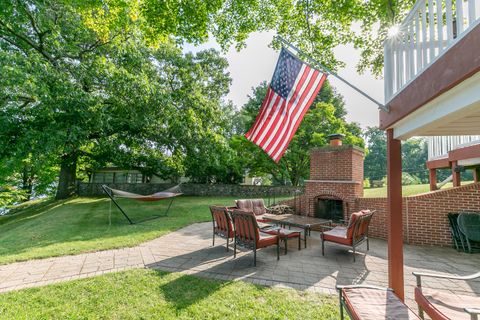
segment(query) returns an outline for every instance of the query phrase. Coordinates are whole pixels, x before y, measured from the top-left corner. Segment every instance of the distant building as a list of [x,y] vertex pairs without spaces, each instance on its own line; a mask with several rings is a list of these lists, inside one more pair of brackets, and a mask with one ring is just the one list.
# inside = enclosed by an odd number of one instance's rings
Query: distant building
[[251,177],[247,175],[243,177],[243,181],[242,181],[241,185],[262,185],[263,183],[263,178],[259,177]]
[[[142,172],[140,168],[133,169],[129,169],[117,167],[106,167],[101,169],[91,170],[87,171],[89,179],[88,183],[169,183],[173,182],[169,179],[162,179],[159,175],[155,174],[147,174]],[[189,179],[185,177],[181,177],[179,182],[188,182]]]

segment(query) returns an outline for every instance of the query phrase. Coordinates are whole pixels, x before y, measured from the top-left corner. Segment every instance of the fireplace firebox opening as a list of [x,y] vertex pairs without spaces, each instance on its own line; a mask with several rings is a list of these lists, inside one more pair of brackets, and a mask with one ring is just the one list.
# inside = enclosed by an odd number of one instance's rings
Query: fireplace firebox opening
[[331,220],[335,222],[339,222],[344,219],[344,201],[337,199],[330,199],[318,198],[316,204],[315,213],[315,217],[325,219]]

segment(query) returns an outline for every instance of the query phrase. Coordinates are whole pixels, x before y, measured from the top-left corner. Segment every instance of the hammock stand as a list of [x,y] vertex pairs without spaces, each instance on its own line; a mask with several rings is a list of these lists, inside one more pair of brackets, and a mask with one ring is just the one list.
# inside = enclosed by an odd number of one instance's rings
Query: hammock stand
[[[124,191],[111,188],[106,185],[102,185],[102,188],[107,195],[120,211],[130,224],[134,224],[143,222],[167,216],[175,197],[183,194],[165,191],[156,193],[149,195],[141,195]],[[137,221],[133,221],[126,213],[115,199],[116,198],[125,198],[140,201],[147,202],[158,201],[166,199],[171,199],[169,204],[164,214],[162,215],[155,215],[151,217]]]

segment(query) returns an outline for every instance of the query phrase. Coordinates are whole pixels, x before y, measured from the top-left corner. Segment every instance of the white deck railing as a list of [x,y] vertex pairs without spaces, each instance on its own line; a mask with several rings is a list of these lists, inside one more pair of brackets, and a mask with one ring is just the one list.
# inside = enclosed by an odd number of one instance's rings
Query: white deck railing
[[428,160],[432,160],[440,158],[447,156],[449,151],[463,147],[476,144],[480,144],[480,136],[433,136],[428,138]]
[[480,0],[418,0],[413,8],[400,26],[398,34],[387,39],[384,44],[384,62],[385,98],[387,103],[406,86],[475,26],[480,22]]

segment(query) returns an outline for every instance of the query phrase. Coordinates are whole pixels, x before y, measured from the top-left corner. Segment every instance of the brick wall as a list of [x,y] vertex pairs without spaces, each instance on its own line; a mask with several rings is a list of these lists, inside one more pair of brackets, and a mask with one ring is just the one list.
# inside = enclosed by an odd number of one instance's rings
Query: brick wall
[[329,180],[352,181],[363,181],[363,159],[364,153],[360,148],[348,145],[342,146],[330,146],[311,150],[310,155],[310,180]]
[[[454,188],[432,192],[420,195],[405,197],[403,199],[403,219],[404,241],[411,244],[420,245],[452,246],[447,214],[451,212],[480,211],[480,183],[476,183]],[[355,210],[366,209],[377,210],[372,220],[370,228],[370,235],[373,237],[386,239],[387,235],[387,198],[357,198],[355,201]]]

